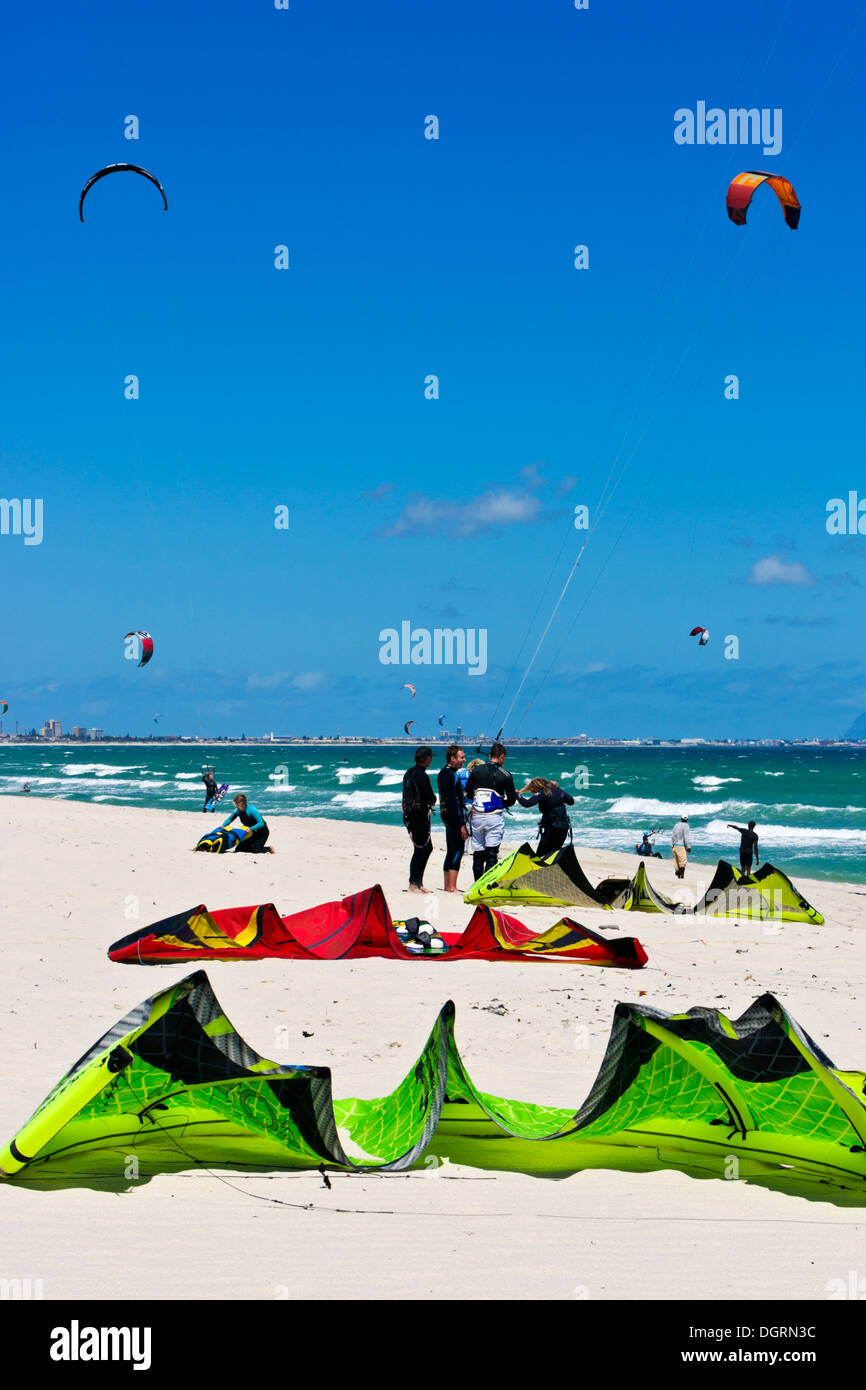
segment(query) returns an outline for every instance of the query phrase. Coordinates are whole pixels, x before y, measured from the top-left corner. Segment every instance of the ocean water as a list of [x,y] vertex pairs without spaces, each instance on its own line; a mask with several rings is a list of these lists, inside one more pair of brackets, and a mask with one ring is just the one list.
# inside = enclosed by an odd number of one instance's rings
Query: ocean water
[[[662,827],[656,847],[669,854],[669,828],[683,811],[690,816],[694,855],[703,860],[727,858],[737,862],[738,838],[725,824],[756,820],[763,859],[777,864],[791,874],[866,882],[866,750],[814,748],[784,749],[582,749],[512,745],[507,763],[519,788],[534,774],[552,778],[577,798],[570,812],[576,843],[631,852],[642,831]],[[215,765],[217,782],[231,784],[224,803],[229,815],[231,795],[243,790],[264,813],[280,813],[400,825],[402,775],[412,756],[406,747],[260,746],[81,746],[7,745],[0,747],[0,793],[17,793],[26,779],[34,795],[124,805],[200,810],[204,800],[199,767],[204,763]],[[518,807],[507,817],[506,844],[533,838],[538,816]],[[434,750],[433,772],[444,763],[443,749]]]

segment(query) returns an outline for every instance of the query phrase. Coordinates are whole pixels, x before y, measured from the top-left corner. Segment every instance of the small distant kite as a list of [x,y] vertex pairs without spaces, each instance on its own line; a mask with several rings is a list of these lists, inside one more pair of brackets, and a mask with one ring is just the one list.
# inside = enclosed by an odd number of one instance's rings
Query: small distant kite
[[124,643],[136,638],[139,640],[140,648],[140,658],[138,662],[138,667],[143,667],[149,662],[153,655],[154,649],[154,643],[150,634],[143,630],[133,630],[124,635]]
[[5,714],[8,710],[9,707],[7,702],[4,700],[0,700],[0,715]]
[[409,736],[410,727],[417,721],[413,720],[408,720],[404,725],[404,731],[407,736]]
[[737,175],[729,185],[726,202],[728,215],[733,224],[741,226],[746,225],[746,217],[754,191],[765,181],[776,194],[782,207],[786,223],[792,230],[797,229],[801,211],[801,205],[792,184],[782,176],[759,171],[747,171]]
[[413,700],[416,696],[416,687],[411,684],[407,683],[403,685],[402,684],[401,689],[409,689],[412,693]]
[[103,167],[87,181],[80,195],[79,204],[79,213],[81,222],[84,222],[83,209],[85,197],[94,184],[107,175],[123,171],[136,173],[151,181],[162,195],[165,210],[167,211],[167,198],[162,185],[154,175],[142,167],[127,163],[116,163]]
[[440,727],[444,727],[444,722],[446,717],[445,713],[438,718],[438,723]]
[[159,714],[155,714],[153,717],[153,723],[158,724],[160,716]]
[[689,636],[699,636],[699,646],[703,647],[707,645],[710,637],[709,631],[705,627],[696,626],[690,631]]

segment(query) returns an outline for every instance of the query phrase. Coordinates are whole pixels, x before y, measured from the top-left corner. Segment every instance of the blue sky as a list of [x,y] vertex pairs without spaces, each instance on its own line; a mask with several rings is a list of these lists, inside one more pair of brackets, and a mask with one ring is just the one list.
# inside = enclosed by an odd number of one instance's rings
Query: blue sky
[[[398,733],[407,717],[428,733],[442,712],[470,734],[498,729],[583,539],[571,524],[575,504],[590,506],[588,547],[506,726],[510,735],[838,736],[865,710],[862,536],[827,535],[826,502],[866,486],[862,465],[862,107],[864,26],[853,4],[616,4],[442,3],[431,9],[396,3],[166,4],[139,9],[94,2],[83,16],[57,3],[8,15],[2,112],[5,207],[0,229],[3,496],[44,499],[43,543],[1,534],[3,727],[39,725],[48,717],[121,731],[202,733]],[[487,631],[488,671],[381,664],[379,632],[401,624]],[[782,150],[674,143],[674,111],[697,104],[783,110]],[[723,195],[733,174],[752,167],[786,174],[804,204],[800,229],[791,233],[770,190],[757,191],[745,229],[728,222]],[[77,194],[90,173],[112,161],[137,162],[159,175],[169,200],[131,174],[106,178],[91,191],[81,225]],[[142,671],[123,660],[123,633],[148,628],[157,653]],[[712,632],[703,650],[686,633],[699,622]],[[589,270],[573,269],[575,245],[589,246]],[[140,400],[123,399],[127,374],[139,376]],[[739,636],[739,660],[723,659],[726,635]],[[273,268],[278,244],[289,246],[290,270]],[[139,116],[140,139],[123,139],[128,114]],[[724,400],[727,374],[739,377],[740,399]],[[276,506],[290,508],[289,530],[273,528]],[[428,374],[439,376],[439,400],[424,399]],[[429,114],[440,119],[439,140],[423,138]]]

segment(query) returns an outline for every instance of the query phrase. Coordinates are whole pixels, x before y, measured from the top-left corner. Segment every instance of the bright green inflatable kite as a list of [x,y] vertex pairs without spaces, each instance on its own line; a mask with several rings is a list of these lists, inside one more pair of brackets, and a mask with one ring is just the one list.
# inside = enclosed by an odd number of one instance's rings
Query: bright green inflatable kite
[[527,842],[498,862],[470,886],[463,899],[467,903],[500,906],[510,905],[569,906],[651,912],[736,917],[750,919],[825,923],[822,914],[808,903],[788,877],[773,865],[765,864],[750,875],[740,874],[730,863],[720,860],[707,890],[693,908],[667,897],[651,884],[645,863],[642,859],[633,878],[607,878],[594,886],[581,866],[571,844],[540,859]]
[[92,1046],[0,1154],[3,1177],[39,1187],[76,1186],[128,1189],[160,1173],[205,1166],[254,1170],[330,1168],[398,1172],[432,1155],[464,1164],[558,1178],[593,1167],[642,1171],[675,1167],[696,1176],[735,1177],[844,1204],[866,1205],[866,1112],[863,1072],[839,1072],[771,995],[763,995],[736,1021],[705,1007],[672,1016],[643,1005],[617,1004],[607,1050],[588,1098],[577,1111],[496,1097],[475,1088],[453,1040],[454,1006],[446,1003],[415,1066],[392,1094],[374,1100],[333,1100],[328,1068],[283,1065],[261,1058],[241,1039],[223,1013],[204,972],[197,972],[138,1006]]

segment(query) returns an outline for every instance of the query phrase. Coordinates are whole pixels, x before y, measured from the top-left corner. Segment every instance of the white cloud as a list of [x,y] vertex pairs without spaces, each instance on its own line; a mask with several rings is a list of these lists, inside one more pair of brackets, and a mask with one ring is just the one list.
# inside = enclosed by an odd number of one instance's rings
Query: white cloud
[[248,688],[252,690],[269,690],[277,688],[285,683],[290,678],[287,672],[278,672],[267,675],[260,675],[253,673],[248,676],[247,683]]
[[325,673],[319,672],[303,672],[294,677],[292,683],[296,688],[307,691],[315,690],[323,684],[326,678]]
[[541,501],[529,492],[511,488],[489,489],[476,498],[464,502],[419,498],[407,504],[401,515],[384,533],[389,536],[398,536],[414,531],[447,531],[450,535],[468,536],[486,528],[519,524],[534,521],[541,511]]
[[798,562],[785,562],[777,554],[757,560],[752,569],[749,578],[749,584],[768,586],[772,585],[809,586],[815,583],[814,578],[804,565]]

